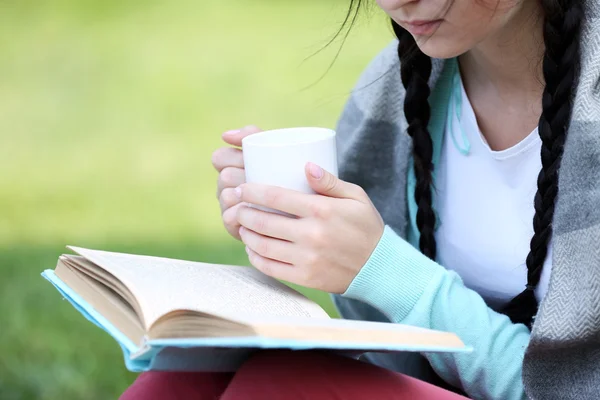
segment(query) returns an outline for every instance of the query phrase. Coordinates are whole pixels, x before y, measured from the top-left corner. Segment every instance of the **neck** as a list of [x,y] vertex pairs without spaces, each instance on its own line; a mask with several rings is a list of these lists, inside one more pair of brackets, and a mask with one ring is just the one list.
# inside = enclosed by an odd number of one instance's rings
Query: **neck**
[[544,52],[543,35],[543,19],[541,6],[538,1],[524,1],[522,6],[511,16],[510,22],[505,25],[503,29],[479,44],[459,58],[464,83],[467,88],[478,86],[493,86],[496,92],[503,98],[512,100],[516,97],[523,99],[524,93],[528,93],[525,98],[540,98],[543,90],[543,83],[542,60]]
[[502,31],[487,39],[459,58],[463,83],[477,118],[480,130],[493,150],[502,150],[514,146],[530,134],[538,124],[542,109],[542,95],[544,88],[542,64],[544,50],[543,35],[543,18],[537,16],[542,12],[540,2],[531,0],[524,0],[519,10],[516,10]]

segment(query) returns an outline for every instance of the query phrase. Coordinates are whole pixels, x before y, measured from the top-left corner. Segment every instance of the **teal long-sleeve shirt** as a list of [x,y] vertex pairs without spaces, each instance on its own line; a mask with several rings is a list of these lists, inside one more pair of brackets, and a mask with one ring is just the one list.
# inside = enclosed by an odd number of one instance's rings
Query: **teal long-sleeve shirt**
[[[526,398],[522,378],[522,369],[525,352],[529,342],[530,332],[526,326],[512,323],[509,318],[490,309],[481,296],[464,285],[459,275],[424,256],[417,248],[419,238],[416,222],[417,207],[413,195],[416,183],[414,169],[409,167],[406,191],[408,202],[409,225],[407,239],[403,239],[387,226],[374,252],[343,297],[359,300],[371,305],[382,312],[393,322],[456,333],[466,344],[474,348],[473,353],[459,354],[425,354],[436,373],[449,383],[464,390],[473,399],[504,399],[509,400]],[[458,63],[454,59],[442,75],[437,89],[432,95],[432,116],[429,127],[434,147],[433,161],[436,165],[440,158],[445,122],[445,108],[449,101],[453,78],[458,72]]]
[[365,266],[354,280],[344,296],[366,302],[383,312],[393,322],[456,333],[468,345],[474,348],[473,353],[457,354],[425,354],[435,371],[446,381],[462,389],[473,399],[525,399],[525,395],[521,376],[524,354],[529,341],[530,332],[526,326],[512,323],[509,318],[490,309],[479,294],[465,286],[459,276],[426,257],[406,241],[397,235],[390,227],[386,227],[379,243]]

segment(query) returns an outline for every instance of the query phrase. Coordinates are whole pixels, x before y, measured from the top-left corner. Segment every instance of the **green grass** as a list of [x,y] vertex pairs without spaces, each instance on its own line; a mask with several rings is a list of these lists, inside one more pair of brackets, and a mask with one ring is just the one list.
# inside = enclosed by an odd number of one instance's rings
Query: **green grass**
[[[39,275],[44,268],[52,268],[67,244],[212,262],[248,264],[242,246],[227,235],[221,224],[215,193],[216,174],[210,166],[210,153],[220,145],[220,132],[251,123],[267,128],[306,125],[333,127],[344,102],[364,65],[383,47],[390,37],[385,21],[377,14],[361,20],[353,31],[335,65],[321,81],[311,87],[326,71],[340,42],[311,59],[303,61],[329,40],[344,16],[346,1],[202,0],[145,1],[90,0],[10,1],[0,2],[0,256],[0,399],[115,399],[135,377],[124,368],[119,347],[107,336],[82,318]],[[331,311],[323,293],[306,292]]]

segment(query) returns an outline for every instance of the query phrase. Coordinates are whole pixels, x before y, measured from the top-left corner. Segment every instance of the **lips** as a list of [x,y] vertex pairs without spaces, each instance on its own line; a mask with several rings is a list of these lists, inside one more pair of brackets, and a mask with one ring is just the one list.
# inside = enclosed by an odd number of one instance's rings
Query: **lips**
[[416,20],[403,22],[402,24],[408,31],[414,35],[424,36],[428,36],[433,34],[444,20],[438,19],[440,20]]

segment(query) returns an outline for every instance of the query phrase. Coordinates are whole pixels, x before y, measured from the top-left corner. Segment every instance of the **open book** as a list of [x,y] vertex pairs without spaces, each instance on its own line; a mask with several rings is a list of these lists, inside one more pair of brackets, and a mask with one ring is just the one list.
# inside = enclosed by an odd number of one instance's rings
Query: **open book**
[[61,255],[55,270],[47,270],[42,274],[88,319],[109,333],[123,348],[126,366],[133,371],[160,370],[202,371],[233,371],[257,349],[290,349],[294,350],[321,349],[358,354],[370,351],[408,351],[457,352],[470,350],[454,334],[395,324],[331,319],[321,307],[294,290],[252,268],[185,261],[155,257],[124,254],[70,247],[77,255]]

